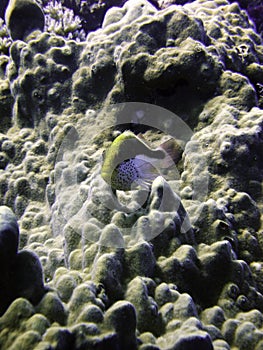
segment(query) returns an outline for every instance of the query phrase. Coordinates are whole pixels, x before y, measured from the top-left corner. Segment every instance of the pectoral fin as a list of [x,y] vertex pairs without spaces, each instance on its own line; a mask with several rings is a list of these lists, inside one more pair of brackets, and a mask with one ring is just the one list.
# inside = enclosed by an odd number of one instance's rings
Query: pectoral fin
[[152,182],[156,177],[160,175],[157,168],[155,167],[155,163],[154,163],[156,160],[146,156],[142,155],[137,155],[134,160],[136,165],[136,168],[139,174],[139,178],[145,182]]

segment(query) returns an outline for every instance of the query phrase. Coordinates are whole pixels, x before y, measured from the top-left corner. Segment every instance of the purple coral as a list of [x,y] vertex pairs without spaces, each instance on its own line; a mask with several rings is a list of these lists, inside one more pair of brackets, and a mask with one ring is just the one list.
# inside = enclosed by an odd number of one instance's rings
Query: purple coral
[[69,39],[74,39],[78,41],[85,40],[86,35],[81,25],[81,20],[78,15],[74,14],[73,10],[62,6],[60,2],[54,0],[48,3],[44,8],[45,17],[46,21],[46,30],[49,32],[53,32],[56,34],[60,35]]

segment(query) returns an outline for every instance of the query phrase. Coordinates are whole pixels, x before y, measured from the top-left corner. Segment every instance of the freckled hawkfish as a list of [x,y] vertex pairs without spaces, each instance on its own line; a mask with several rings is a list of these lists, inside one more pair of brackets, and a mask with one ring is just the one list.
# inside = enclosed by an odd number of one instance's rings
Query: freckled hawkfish
[[169,168],[178,162],[181,158],[183,150],[181,145],[172,138],[166,141],[153,150],[145,141],[142,135],[136,136],[132,131],[126,131],[116,137],[108,149],[104,152],[101,174],[102,178],[115,190],[129,191],[138,188],[138,186],[149,188],[156,177],[160,175],[159,169],[165,169]]

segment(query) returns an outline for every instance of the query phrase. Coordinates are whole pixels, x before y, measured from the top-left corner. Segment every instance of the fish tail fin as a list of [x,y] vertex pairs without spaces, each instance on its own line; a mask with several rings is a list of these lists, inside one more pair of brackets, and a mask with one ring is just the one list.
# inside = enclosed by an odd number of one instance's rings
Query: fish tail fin
[[173,140],[175,139],[171,138],[161,144],[157,149],[164,151],[165,155],[164,159],[162,161],[162,167],[165,168],[169,168],[178,163],[182,156],[183,151],[184,147],[184,143],[181,141]]

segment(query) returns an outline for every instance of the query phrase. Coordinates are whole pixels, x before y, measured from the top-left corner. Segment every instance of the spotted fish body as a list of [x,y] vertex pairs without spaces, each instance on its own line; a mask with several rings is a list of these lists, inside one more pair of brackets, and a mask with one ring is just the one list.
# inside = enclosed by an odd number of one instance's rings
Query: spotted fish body
[[[153,150],[140,138],[135,135],[130,131],[126,131],[115,139],[109,148],[106,150],[101,171],[102,178],[115,190],[129,191],[139,186],[146,187],[148,188],[156,177],[160,175],[158,168],[162,168],[163,164],[167,163],[167,158],[170,166],[174,161],[175,158],[168,155],[164,149],[160,147]],[[173,148],[174,153],[178,159],[178,153],[182,153],[178,146]],[[171,143],[166,142],[171,150]]]
[[136,166],[136,162],[134,158],[124,161],[115,168],[112,174],[111,180],[111,184],[112,188],[117,189],[121,189],[125,191],[129,191],[132,187],[132,183],[134,183],[140,179],[139,171],[138,170]]
[[115,168],[112,174],[111,181],[111,187],[114,189],[120,189],[124,191],[128,191],[139,185],[142,187],[146,187],[148,188],[150,184],[159,174],[158,170],[150,163],[142,159],[138,157],[132,158],[122,162]]

